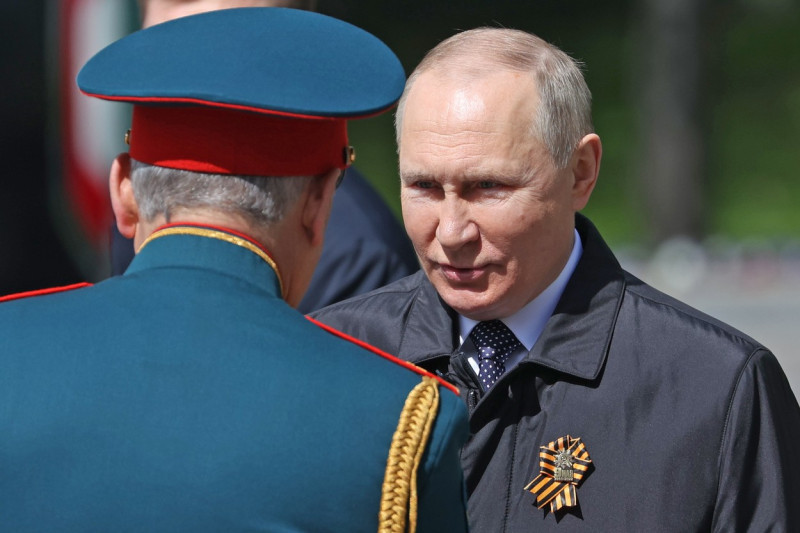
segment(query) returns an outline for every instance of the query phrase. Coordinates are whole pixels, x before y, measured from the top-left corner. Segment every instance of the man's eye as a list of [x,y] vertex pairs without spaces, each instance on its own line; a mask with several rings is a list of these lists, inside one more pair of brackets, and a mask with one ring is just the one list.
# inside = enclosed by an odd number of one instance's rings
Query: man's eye
[[429,181],[418,181],[414,183],[416,187],[422,189],[429,189],[433,187],[433,183]]
[[489,189],[493,188],[497,186],[497,183],[492,181],[481,181],[476,185],[481,189]]

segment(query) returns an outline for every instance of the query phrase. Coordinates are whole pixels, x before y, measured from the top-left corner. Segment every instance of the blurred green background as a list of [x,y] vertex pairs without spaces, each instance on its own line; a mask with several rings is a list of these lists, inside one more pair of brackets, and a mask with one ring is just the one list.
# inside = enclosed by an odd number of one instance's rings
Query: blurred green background
[[[646,258],[671,238],[686,236],[702,244],[724,248],[745,244],[800,260],[800,182],[795,175],[800,162],[800,10],[800,0],[545,0],[527,1],[495,0],[452,1],[432,0],[319,0],[319,11],[351,22],[377,35],[396,51],[409,74],[428,50],[457,31],[482,26],[502,26],[530,31],[552,42],[585,64],[585,75],[593,93],[595,125],[605,147],[599,183],[586,211],[617,253]],[[52,187],[59,180],[52,158],[53,97],[49,81],[54,68],[53,55],[58,53],[52,15],[63,0],[6,0],[0,3],[0,68],[4,81],[0,91],[3,180],[0,184],[0,294],[102,277],[108,258],[94,245],[81,247],[54,206],[61,199]],[[357,164],[399,216],[397,170],[392,115],[351,123],[351,136],[358,153]],[[127,3],[134,13],[133,0],[107,0]],[[101,265],[89,272],[86,264]]]
[[[676,0],[650,1],[424,2],[320,1],[320,9],[358,24],[378,35],[400,55],[408,74],[430,48],[456,31],[482,26],[502,26],[532,31],[585,63],[585,75],[593,94],[595,127],[605,146],[600,179],[586,213],[594,220],[612,246],[654,246],[663,238],[643,197],[643,190],[651,176],[642,140],[653,124],[648,124],[642,108],[641,87],[646,71],[640,65],[647,60],[650,14],[661,4],[686,4],[692,20],[663,20],[663,25],[698,24],[695,43],[685,43],[699,59],[695,124],[703,142],[699,168],[702,191],[701,219],[693,235],[698,238],[714,237],[729,240],[781,241],[800,238],[800,182],[796,174],[800,161],[800,4],[793,0],[760,0],[717,2]],[[358,163],[399,214],[396,160],[391,116],[352,123],[351,135],[358,152]],[[680,203],[671,216],[685,216]]]

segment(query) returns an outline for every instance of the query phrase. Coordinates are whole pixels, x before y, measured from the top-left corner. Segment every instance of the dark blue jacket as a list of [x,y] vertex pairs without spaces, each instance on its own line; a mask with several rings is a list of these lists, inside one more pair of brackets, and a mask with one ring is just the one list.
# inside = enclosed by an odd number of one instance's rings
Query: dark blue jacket
[[[87,288],[0,303],[0,531],[376,531],[389,447],[409,392],[424,379],[419,374],[319,328],[280,300],[276,273],[258,254],[228,240],[230,233],[194,226],[179,226],[197,234],[165,235],[147,243],[125,274]],[[439,406],[418,474],[420,532],[465,531],[463,488],[458,452],[466,436],[466,413],[457,395],[439,386]]]
[[383,286],[416,272],[419,266],[415,252],[403,227],[377,192],[355,168],[351,167],[347,171],[345,178],[335,195],[329,223],[326,230],[322,255],[308,290],[298,308],[304,314],[325,306]]
[[[800,408],[774,355],[764,346],[740,332],[660,292],[623,270],[590,221],[579,215],[577,222],[584,252],[554,312],[532,350],[485,394],[458,347],[458,320],[422,272],[371,293],[332,306],[314,315],[317,319],[427,369],[440,372],[457,384],[470,411],[470,437],[461,455],[469,497],[470,524],[473,532],[490,533],[534,531],[577,532],[800,531]],[[589,472],[577,486],[577,505],[551,512],[548,505],[539,510],[536,496],[525,488],[540,474],[540,448],[568,435],[581,438],[592,461]]]

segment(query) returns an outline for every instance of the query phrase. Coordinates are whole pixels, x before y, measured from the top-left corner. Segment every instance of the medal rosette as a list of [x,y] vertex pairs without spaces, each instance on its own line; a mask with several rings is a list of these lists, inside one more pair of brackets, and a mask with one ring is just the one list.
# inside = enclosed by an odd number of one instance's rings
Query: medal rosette
[[540,509],[549,504],[551,512],[557,511],[563,507],[574,507],[577,503],[577,488],[584,478],[592,461],[585,447],[580,438],[572,438],[568,435],[539,448],[540,474],[524,488],[536,496],[536,505]]

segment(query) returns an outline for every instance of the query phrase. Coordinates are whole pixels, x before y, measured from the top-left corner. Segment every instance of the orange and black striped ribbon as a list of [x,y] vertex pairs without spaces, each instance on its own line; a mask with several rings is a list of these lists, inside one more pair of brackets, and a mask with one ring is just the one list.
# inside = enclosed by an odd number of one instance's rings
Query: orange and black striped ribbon
[[[577,505],[577,495],[576,488],[584,478],[591,463],[588,451],[580,438],[571,438],[568,434],[540,448],[540,474],[524,488],[536,496],[536,506],[541,509],[549,503],[551,512],[555,512],[563,507],[571,507]],[[571,466],[570,480],[565,480],[563,469],[559,474],[559,480],[556,479],[556,456],[565,449],[568,453]]]

